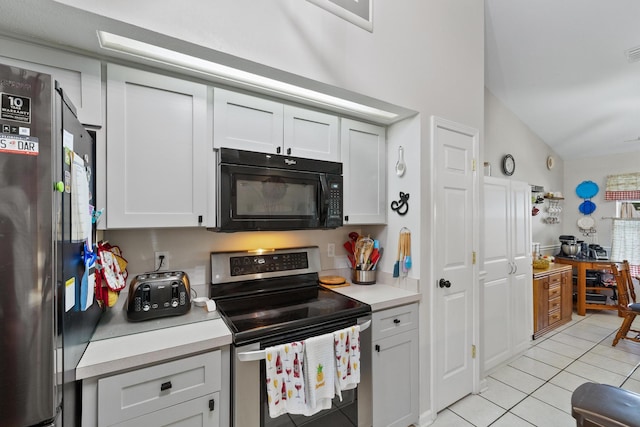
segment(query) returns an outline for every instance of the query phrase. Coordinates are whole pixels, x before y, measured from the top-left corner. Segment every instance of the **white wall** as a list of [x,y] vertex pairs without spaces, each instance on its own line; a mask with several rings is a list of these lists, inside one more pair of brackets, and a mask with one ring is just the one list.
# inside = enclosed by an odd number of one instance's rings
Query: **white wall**
[[[485,131],[484,162],[490,162],[492,176],[504,177],[501,167],[502,157],[509,152],[514,156],[516,163],[516,169],[511,179],[527,182],[531,185],[543,186],[546,191],[555,192],[559,191],[566,195],[564,180],[564,171],[567,165],[551,148],[516,116],[503,105],[501,101],[485,88]],[[565,215],[561,215],[561,224],[546,224],[544,220],[548,203],[537,207],[542,211],[536,216],[532,217],[532,241],[540,243],[542,247],[558,244],[558,235],[563,234]],[[554,167],[550,170],[546,167],[547,159],[550,155],[554,157],[555,161]],[[567,204],[563,202],[563,210]]]
[[[615,201],[605,201],[606,176],[632,172],[640,172],[640,155],[636,153],[616,154],[611,156],[570,160],[565,161],[564,179],[565,183],[565,222],[563,226],[563,234],[569,234],[574,235],[579,239],[592,243],[598,243],[608,248],[611,244],[611,231],[612,221],[606,218],[615,216]],[[596,209],[592,215],[598,233],[594,236],[583,236],[577,226],[577,221],[582,215],[579,211],[579,206],[584,201],[577,196],[575,189],[582,181],[594,181],[599,187],[599,193],[590,200],[596,205]]]
[[[501,157],[507,153],[512,153],[516,159],[517,166],[513,178],[544,186],[546,191],[561,191],[566,199],[561,202],[563,209],[560,225],[550,225],[543,222],[544,214],[532,218],[533,241],[540,242],[542,246],[559,244],[558,236],[562,234],[574,235],[577,239],[592,243],[597,243],[608,248],[611,243],[611,220],[605,218],[615,216],[615,201],[604,201],[604,195],[607,176],[617,174],[640,171],[640,166],[638,153],[617,154],[601,157],[578,159],[561,159],[536,135],[509,110],[489,91],[485,89],[485,160],[492,163],[492,176],[503,176],[500,167]],[[584,200],[579,198],[576,193],[576,188],[582,181],[594,181],[599,187],[599,193],[591,199],[597,206],[593,216],[597,233],[593,235],[583,235],[577,225],[577,220],[583,216],[579,211],[579,206]],[[548,155],[553,155],[556,161],[553,170],[546,169],[546,159]]]
[[[64,3],[217,50],[412,109],[420,114],[389,129],[389,203],[402,191],[410,193],[410,211],[403,218],[389,210],[389,226],[377,230],[385,241],[387,250],[382,268],[390,272],[399,229],[406,224],[413,232],[412,254],[419,264],[409,275],[419,280],[422,293],[431,282],[429,244],[432,201],[429,191],[430,145],[430,116],[435,115],[478,129],[484,135],[484,3],[477,0],[373,0],[374,28],[371,34],[303,0],[210,0],[206,2],[195,0],[137,0],[134,14],[129,0],[58,0]],[[140,230],[108,232],[108,238],[121,245],[134,268],[149,268],[154,246],[172,244],[175,252],[189,259],[206,260],[208,250],[256,243],[242,235],[222,236],[198,230]],[[427,304],[421,304],[420,371],[420,410],[424,418],[430,409],[430,313],[426,312]],[[343,229],[330,232],[286,234],[300,244],[335,242],[338,251],[350,230]],[[405,149],[408,173],[401,179],[391,173],[400,143]],[[323,267],[332,262],[324,258]]]

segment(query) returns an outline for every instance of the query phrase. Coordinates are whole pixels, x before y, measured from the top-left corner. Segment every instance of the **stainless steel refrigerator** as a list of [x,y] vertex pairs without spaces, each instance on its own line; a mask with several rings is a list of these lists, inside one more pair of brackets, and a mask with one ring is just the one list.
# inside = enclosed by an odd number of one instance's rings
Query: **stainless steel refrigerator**
[[[95,192],[95,141],[76,118],[75,109],[49,75],[0,64],[0,343],[0,381],[3,391],[0,401],[0,424],[20,427],[36,425],[80,426],[80,385],[75,379],[75,369],[101,316],[101,309],[92,299],[90,262],[87,262],[95,235],[95,227],[85,221],[84,208],[90,209]],[[81,191],[76,191],[76,185],[83,181],[81,173],[87,174]]]

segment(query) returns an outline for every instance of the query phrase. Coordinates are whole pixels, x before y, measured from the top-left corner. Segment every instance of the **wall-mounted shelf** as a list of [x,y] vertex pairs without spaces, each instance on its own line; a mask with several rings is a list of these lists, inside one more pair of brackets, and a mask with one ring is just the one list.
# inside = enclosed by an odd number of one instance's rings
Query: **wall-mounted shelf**
[[532,194],[531,199],[532,205],[540,204],[544,203],[544,197],[541,195],[535,193],[544,193],[544,187],[535,185],[530,185]]
[[548,224],[559,224],[560,220],[559,216],[562,211],[562,207],[560,205],[560,201],[565,199],[563,198],[558,198],[555,197],[551,198],[544,198],[549,201],[549,205],[547,208],[547,217],[543,220]]

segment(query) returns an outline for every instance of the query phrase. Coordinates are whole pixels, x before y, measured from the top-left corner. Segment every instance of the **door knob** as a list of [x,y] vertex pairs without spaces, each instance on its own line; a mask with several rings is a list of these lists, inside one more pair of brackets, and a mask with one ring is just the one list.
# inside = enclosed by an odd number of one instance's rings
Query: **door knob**
[[451,283],[443,278],[442,277],[439,281],[439,287],[442,288],[449,288],[451,287]]

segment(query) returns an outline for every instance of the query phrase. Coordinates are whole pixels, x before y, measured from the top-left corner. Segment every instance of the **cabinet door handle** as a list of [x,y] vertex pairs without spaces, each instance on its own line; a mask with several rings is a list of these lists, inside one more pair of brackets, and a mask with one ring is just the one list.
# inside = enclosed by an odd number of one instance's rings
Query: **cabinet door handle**
[[375,351],[380,352],[380,345],[376,344],[375,347]]
[[287,148],[287,155],[291,155],[291,148]]
[[394,325],[395,323],[396,325],[401,323],[401,320],[399,319],[394,319],[393,321]]
[[280,154],[281,152],[281,147],[277,147],[276,150],[277,154]]
[[210,411],[214,411],[215,407],[215,401],[214,399],[210,399],[209,402],[209,409]]
[[172,388],[172,384],[171,381],[168,381],[161,384],[161,391],[164,391]]

